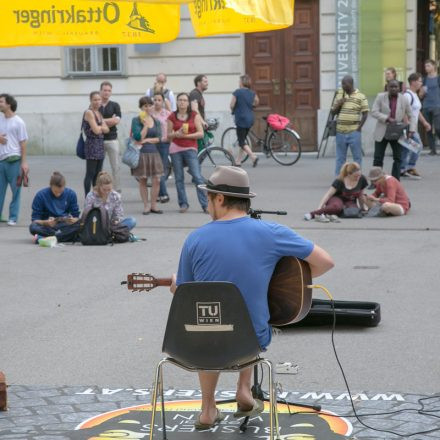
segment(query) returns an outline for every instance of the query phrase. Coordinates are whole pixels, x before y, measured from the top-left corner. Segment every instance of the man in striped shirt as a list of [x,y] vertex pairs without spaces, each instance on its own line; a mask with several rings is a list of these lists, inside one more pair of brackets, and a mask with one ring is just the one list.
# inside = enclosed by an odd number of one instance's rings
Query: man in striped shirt
[[348,75],[341,80],[342,89],[339,90],[335,98],[335,103],[332,108],[332,113],[337,115],[336,136],[336,160],[335,175],[338,176],[342,166],[346,161],[348,147],[350,148],[354,161],[361,166],[362,160],[362,153],[361,130],[367,118],[369,110],[368,102],[365,96],[359,90],[354,88],[354,82],[352,77]]

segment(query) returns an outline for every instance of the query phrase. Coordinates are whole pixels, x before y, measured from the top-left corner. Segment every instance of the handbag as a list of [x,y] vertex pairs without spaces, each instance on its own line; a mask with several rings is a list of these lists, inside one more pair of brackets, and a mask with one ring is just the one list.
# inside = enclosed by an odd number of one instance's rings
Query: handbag
[[81,132],[77,142],[76,149],[76,154],[79,158],[84,160],[86,159],[85,152],[85,142],[82,131]]
[[393,140],[391,141],[397,140],[402,136],[404,131],[407,127],[407,124],[406,124],[402,122],[394,122],[396,123],[391,123],[387,124],[386,131],[384,137],[387,140]]
[[342,217],[345,218],[362,218],[363,216],[360,208],[356,206],[348,206],[350,207],[345,207],[343,208]]
[[84,112],[83,117],[81,123],[80,135],[79,136],[76,147],[76,154],[79,158],[84,160],[86,159],[85,150],[85,142],[83,134],[83,129],[84,117],[85,113]]
[[127,165],[132,169],[137,168],[137,167],[139,163],[140,153],[140,149],[134,144],[132,139],[131,138],[127,138],[126,143],[126,148],[122,156],[122,162]]

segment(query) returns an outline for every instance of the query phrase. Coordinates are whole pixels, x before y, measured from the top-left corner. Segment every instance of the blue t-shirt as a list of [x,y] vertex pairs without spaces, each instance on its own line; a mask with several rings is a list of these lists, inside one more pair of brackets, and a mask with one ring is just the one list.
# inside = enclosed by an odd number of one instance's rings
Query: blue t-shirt
[[177,280],[177,285],[192,281],[226,281],[234,283],[240,290],[246,303],[261,347],[265,348],[269,345],[271,338],[271,330],[269,325],[268,292],[268,286],[276,264],[282,256],[295,256],[301,259],[308,257],[313,250],[314,246],[312,242],[302,237],[287,227],[277,224],[245,217],[227,221],[213,221],[201,227],[189,235],[184,244],[180,258]]
[[425,109],[440,108],[440,81],[438,76],[433,77],[425,77],[424,81],[424,85],[428,88],[425,96],[423,100],[423,108]]
[[37,192],[32,203],[32,221],[37,220],[46,220],[50,217],[65,217],[69,215],[73,217],[79,217],[80,212],[78,206],[76,193],[71,188],[65,188],[62,194],[58,197],[55,197],[49,186]]
[[239,88],[234,91],[232,95],[236,97],[236,102],[234,110],[235,123],[237,127],[245,128],[249,128],[253,125],[254,121],[253,105],[255,96],[255,92],[247,88]]

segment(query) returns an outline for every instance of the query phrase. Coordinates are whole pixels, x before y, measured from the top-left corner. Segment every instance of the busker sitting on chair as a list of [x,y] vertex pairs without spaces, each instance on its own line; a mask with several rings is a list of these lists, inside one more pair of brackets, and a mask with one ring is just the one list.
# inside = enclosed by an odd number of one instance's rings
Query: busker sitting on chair
[[[312,277],[316,277],[330,270],[334,264],[332,259],[326,251],[285,226],[248,217],[250,206],[250,199],[256,195],[250,191],[248,174],[242,168],[227,166],[218,166],[206,184],[198,187],[208,192],[208,211],[213,221],[199,228],[188,236],[182,248],[177,276],[173,274],[173,283],[170,289],[173,294],[179,284],[194,281],[228,281],[236,285],[241,292],[249,311],[262,351],[271,343],[271,328],[269,324],[268,285],[277,262],[284,256],[294,256],[304,260],[310,265]],[[220,373],[200,372],[199,378],[202,395],[202,410],[195,424],[196,429],[209,429],[224,418],[216,407],[214,394]],[[251,390],[252,367],[240,372],[236,390],[237,410],[235,417],[251,416],[262,412],[264,408],[262,401],[254,400]]]
[[37,192],[32,203],[32,222],[29,228],[30,232],[34,237],[35,244],[41,237],[55,236],[58,242],[74,241],[80,226],[79,219],[80,210],[78,206],[76,193],[71,189],[66,187],[66,181],[64,176],[57,171],[54,171],[50,179],[49,186]]
[[369,214],[373,214],[370,216],[401,216],[407,214],[411,205],[408,197],[401,183],[397,179],[390,175],[386,175],[380,167],[372,167],[369,173],[369,178],[376,188],[372,195],[367,195],[366,202],[370,209]]

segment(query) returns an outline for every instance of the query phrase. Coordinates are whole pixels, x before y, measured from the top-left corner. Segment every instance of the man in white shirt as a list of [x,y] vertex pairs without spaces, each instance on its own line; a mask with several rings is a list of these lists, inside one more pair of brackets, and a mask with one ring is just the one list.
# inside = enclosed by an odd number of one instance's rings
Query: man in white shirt
[[12,226],[16,225],[19,214],[21,185],[27,183],[27,177],[29,169],[27,162],[26,147],[26,143],[28,139],[25,123],[20,117],[15,114],[17,107],[17,102],[14,97],[8,94],[1,94],[0,97],[0,200],[0,219],[3,208],[7,186],[10,186],[12,193],[12,199],[9,208],[8,226]]
[[[428,133],[431,129],[431,125],[426,120],[421,112],[422,105],[418,95],[418,93],[423,84],[422,74],[418,73],[412,73],[408,78],[409,88],[403,94],[410,105],[413,117],[416,122],[420,120]],[[416,180],[422,179],[415,166],[423,146],[419,133],[416,130],[411,137],[416,143],[420,145],[420,152],[415,152],[411,151],[404,147],[402,147],[401,160],[401,177],[407,177]]]
[[153,99],[154,94],[158,92],[162,93],[164,97],[164,106],[167,110],[172,111],[176,111],[177,109],[176,99],[172,90],[166,88],[167,78],[164,73],[160,73],[156,75],[156,80],[152,88],[147,89],[145,95]]

